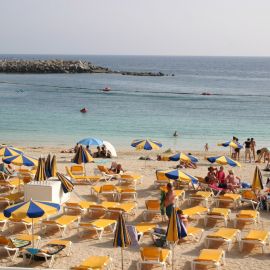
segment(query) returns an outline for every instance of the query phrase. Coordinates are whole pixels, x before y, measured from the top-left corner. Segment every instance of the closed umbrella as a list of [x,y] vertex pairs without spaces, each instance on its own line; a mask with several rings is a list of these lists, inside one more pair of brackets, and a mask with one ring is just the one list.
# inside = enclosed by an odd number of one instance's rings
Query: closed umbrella
[[257,165],[254,172],[254,173],[252,185],[252,189],[255,190],[262,190],[264,188],[263,185],[263,178],[260,170]]
[[233,167],[237,167],[235,166],[241,167],[241,164],[238,162],[228,157],[224,156],[214,156],[216,157],[211,157],[207,158],[208,161],[212,163],[217,163],[221,165],[229,165]]
[[21,154],[23,154],[23,151],[17,148],[15,148],[11,146],[2,145],[1,147],[0,145],[0,156],[5,156],[3,157],[11,156],[15,156]]
[[121,249],[121,258],[122,270],[124,269],[123,256],[123,249],[129,246],[130,246],[131,242],[129,234],[126,227],[124,219],[122,214],[120,214],[118,218],[117,226],[115,231],[113,245],[115,247],[120,247]]
[[53,155],[53,157],[51,161],[51,177],[56,177],[57,169],[56,155]]
[[38,165],[36,173],[34,177],[34,180],[39,181],[45,181],[47,178],[45,168],[45,161],[44,159],[40,157],[38,161]]
[[166,234],[166,240],[171,243],[172,251],[172,269],[174,269],[174,245],[181,239],[187,236],[187,231],[184,225],[177,215],[175,207],[173,207],[173,210],[171,215],[169,221]]
[[80,164],[84,164],[84,168],[85,166],[85,164],[88,163],[95,161],[94,160],[92,156],[90,154],[86,149],[81,146],[83,145],[81,145],[78,150],[73,159],[73,163]]
[[10,217],[22,219],[27,217],[32,218],[32,244],[34,248],[34,228],[33,219],[41,217],[47,214],[53,214],[57,213],[60,209],[60,205],[55,203],[29,200],[31,201],[29,201],[24,202],[20,203],[7,207],[4,211],[4,216],[8,218]]
[[60,181],[61,181],[62,186],[64,193],[66,193],[71,192],[74,188],[74,186],[71,181],[66,178],[63,174],[57,172],[56,174],[59,180]]
[[45,170],[47,178],[50,178],[52,176],[51,171],[51,156],[49,153],[48,155],[45,162]]

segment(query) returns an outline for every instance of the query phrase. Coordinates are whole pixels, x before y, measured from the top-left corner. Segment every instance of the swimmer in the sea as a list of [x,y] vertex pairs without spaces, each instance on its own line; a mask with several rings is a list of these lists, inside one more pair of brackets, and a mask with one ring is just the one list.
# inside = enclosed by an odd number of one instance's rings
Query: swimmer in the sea
[[179,136],[178,135],[177,131],[175,131],[173,135],[175,137]]

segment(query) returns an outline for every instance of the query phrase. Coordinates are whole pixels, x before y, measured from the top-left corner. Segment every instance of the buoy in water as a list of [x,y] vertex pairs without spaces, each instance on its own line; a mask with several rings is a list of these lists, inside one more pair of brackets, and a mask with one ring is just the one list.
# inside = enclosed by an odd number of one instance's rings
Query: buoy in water
[[88,109],[84,107],[85,108],[83,108],[79,111],[82,113],[87,113],[88,111]]

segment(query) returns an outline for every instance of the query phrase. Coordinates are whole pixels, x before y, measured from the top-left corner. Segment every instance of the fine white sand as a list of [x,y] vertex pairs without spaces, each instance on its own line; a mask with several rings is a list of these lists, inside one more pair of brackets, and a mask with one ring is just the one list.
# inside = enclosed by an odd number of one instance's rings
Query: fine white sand
[[[153,185],[155,178],[155,170],[172,168],[176,166],[177,162],[149,161],[145,162],[137,159],[146,153],[131,150],[123,150],[118,153],[119,157],[115,160],[122,165],[125,170],[131,171],[143,175],[143,183],[137,187],[138,193],[138,209],[135,216],[130,218],[128,223],[135,224],[142,221],[142,212],[145,208],[145,200],[151,198],[158,199],[160,194],[159,190]],[[112,269],[121,269],[121,254],[120,249],[112,247],[113,239],[113,234],[105,235],[102,240],[93,240],[87,233],[81,238],[78,237],[76,225],[68,231],[66,239],[70,239],[73,243],[73,251],[71,257],[66,257],[62,255],[58,255],[53,268],[66,269],[70,267],[75,266],[91,255],[110,255],[113,260],[113,265]],[[265,254],[262,253],[260,248],[253,248],[253,246],[246,246],[241,254],[236,243],[230,252],[226,252],[226,265],[221,269],[268,269],[270,265],[270,249],[268,245]],[[204,246],[204,236],[200,243],[188,241],[183,242],[175,248],[176,265],[175,269],[190,269],[190,261],[196,257]],[[27,154],[34,157],[39,157],[41,153],[45,156],[50,152],[57,155],[57,161],[58,171],[65,173],[65,166],[71,166],[70,160],[73,154],[61,154],[59,148],[28,148],[24,149]],[[241,162],[242,167],[233,169],[236,175],[240,176],[242,181],[251,182],[253,177],[253,173],[255,168],[255,163],[247,163]],[[20,257],[12,263],[7,260],[5,252],[1,250],[0,259],[0,266],[41,267],[45,267],[44,261],[34,262],[27,266]],[[136,269],[136,263],[140,256],[139,250],[129,248],[124,251],[124,269]],[[204,177],[207,173],[207,169],[209,164],[204,158],[204,153],[200,152],[193,152],[200,160],[199,165],[197,169],[185,169],[183,170],[195,176],[200,176]],[[96,201],[96,197],[90,196],[90,186],[84,185],[77,185],[74,190],[85,200]],[[202,218],[201,220],[191,220],[191,224],[205,229],[206,234],[218,228],[223,226],[223,222],[213,223],[209,223],[207,227],[204,227]],[[263,211],[261,214],[262,220],[256,229],[264,229],[270,231],[269,213]],[[56,230],[48,230],[48,233],[42,237],[42,241],[45,242],[50,239],[61,238],[60,233]],[[150,237],[146,235],[143,240],[141,246],[151,245],[152,241]],[[92,174],[97,164],[87,164],[87,174]],[[219,152],[207,153],[208,156],[219,154],[228,154],[228,148]],[[248,225],[241,229],[244,235],[252,226]],[[70,200],[74,201],[79,200],[78,196],[73,193]],[[156,158],[157,152],[151,152],[149,156]],[[23,228],[19,228],[13,233],[19,233],[23,232]],[[232,209],[232,213],[233,219],[238,210]],[[182,206],[183,209],[189,207],[186,201]],[[164,226],[160,219],[157,219],[152,222],[157,222]],[[4,235],[10,235],[11,231],[5,231]],[[258,164],[261,169],[265,167],[265,164]],[[234,222],[229,222],[228,227],[232,227]],[[226,174],[230,167],[225,165]],[[37,226],[35,233],[41,233]],[[107,166],[109,166],[112,160],[108,160]],[[249,206],[241,209],[251,209]],[[264,178],[267,174],[262,171]],[[215,245],[211,247],[219,247],[221,246]],[[187,194],[194,191],[190,190]],[[150,269],[145,266],[144,269]]]

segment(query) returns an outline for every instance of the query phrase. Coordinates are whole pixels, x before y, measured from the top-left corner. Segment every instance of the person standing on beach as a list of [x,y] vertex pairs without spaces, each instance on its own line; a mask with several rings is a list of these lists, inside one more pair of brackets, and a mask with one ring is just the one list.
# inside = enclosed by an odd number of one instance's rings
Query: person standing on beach
[[256,143],[254,139],[255,138],[251,138],[251,146],[250,144],[251,148],[251,151],[253,156],[254,162],[256,159],[256,153],[255,149],[256,147]]
[[[235,147],[235,159],[239,161],[240,161],[240,152],[241,148],[237,147],[236,149]],[[239,142],[237,137],[236,140],[237,145]]]
[[246,163],[247,161],[247,156],[249,159],[250,164],[251,162],[251,142],[249,137],[246,142],[245,140],[245,161]]
[[207,142],[204,147],[205,152],[208,152],[209,150],[209,146]]
[[166,214],[168,218],[169,219],[171,215],[175,202],[175,195],[173,189],[173,187],[171,183],[168,183],[167,186],[167,191],[165,196],[164,205],[166,209]]

